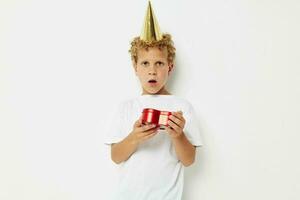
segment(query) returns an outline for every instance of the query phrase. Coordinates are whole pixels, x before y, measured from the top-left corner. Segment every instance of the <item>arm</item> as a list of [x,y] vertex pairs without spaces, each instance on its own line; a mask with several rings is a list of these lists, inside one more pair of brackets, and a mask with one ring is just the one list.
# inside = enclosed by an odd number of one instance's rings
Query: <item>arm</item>
[[186,168],[188,166],[194,163],[196,151],[195,148],[188,140],[185,135],[183,131],[183,127],[185,126],[185,119],[183,116],[181,111],[178,112],[172,112],[172,114],[170,117],[171,120],[167,121],[170,126],[169,128],[167,125],[166,129],[171,138],[173,144],[175,148],[176,153],[179,159]]
[[194,146],[190,143],[183,132],[182,134],[181,134],[177,137],[172,138],[172,142],[175,148],[176,154],[177,155],[179,159],[185,167],[189,166],[194,163],[196,151]]
[[141,117],[140,119],[136,121],[133,127],[133,131],[119,143],[116,143],[111,146],[111,157],[113,161],[117,164],[127,160],[137,149],[138,145],[144,141],[149,139],[156,135],[157,131],[159,127],[155,127],[155,125],[142,125]]
[[127,137],[120,142],[118,143],[112,144],[111,149],[111,157],[113,161],[117,164],[121,163],[121,162],[125,161],[136,151],[137,147],[137,143],[136,143],[131,140],[130,133]]

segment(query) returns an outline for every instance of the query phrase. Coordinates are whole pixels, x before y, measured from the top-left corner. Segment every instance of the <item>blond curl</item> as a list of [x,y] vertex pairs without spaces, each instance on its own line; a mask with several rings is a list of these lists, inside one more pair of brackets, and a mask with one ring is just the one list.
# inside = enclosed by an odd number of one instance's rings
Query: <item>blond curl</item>
[[156,41],[146,42],[140,39],[140,37],[135,37],[131,43],[131,47],[129,51],[130,55],[131,53],[131,58],[134,63],[137,63],[138,56],[137,58],[138,49],[146,49],[146,50],[150,47],[157,47],[160,49],[166,48],[168,53],[168,61],[169,63],[173,63],[175,58],[175,53],[176,49],[172,40],[171,35],[166,33],[162,35],[162,39],[158,41]]

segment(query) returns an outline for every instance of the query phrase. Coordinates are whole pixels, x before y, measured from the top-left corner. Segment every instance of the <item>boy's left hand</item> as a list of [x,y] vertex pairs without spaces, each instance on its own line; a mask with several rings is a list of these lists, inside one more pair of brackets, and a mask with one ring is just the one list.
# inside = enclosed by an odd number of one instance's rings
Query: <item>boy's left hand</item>
[[172,114],[169,118],[171,119],[168,122],[169,126],[170,127],[166,126],[166,130],[169,135],[173,138],[177,138],[181,136],[183,134],[183,130],[185,125],[185,120],[182,114],[183,114],[182,111],[178,111],[176,112],[172,112]]

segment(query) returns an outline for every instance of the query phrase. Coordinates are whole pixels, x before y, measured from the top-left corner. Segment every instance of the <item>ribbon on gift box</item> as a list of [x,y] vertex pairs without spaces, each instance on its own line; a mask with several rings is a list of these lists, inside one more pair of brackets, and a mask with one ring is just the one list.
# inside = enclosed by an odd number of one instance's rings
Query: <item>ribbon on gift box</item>
[[165,126],[169,126],[168,122],[170,114],[171,116],[172,114],[172,112],[166,111],[161,111],[156,109],[150,108],[144,108],[142,112],[142,123],[145,124],[154,124],[161,127],[159,128],[161,129],[165,129]]

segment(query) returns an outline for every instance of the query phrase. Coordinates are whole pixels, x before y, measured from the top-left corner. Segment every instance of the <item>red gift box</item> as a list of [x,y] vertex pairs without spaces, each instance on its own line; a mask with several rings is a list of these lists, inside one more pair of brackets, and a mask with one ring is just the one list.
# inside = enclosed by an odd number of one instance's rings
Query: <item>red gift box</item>
[[150,108],[144,108],[142,114],[142,123],[145,124],[154,124],[161,127],[159,128],[161,129],[165,129],[165,126],[169,126],[168,122],[170,114],[171,116],[172,114],[172,112],[166,111],[162,111]]

